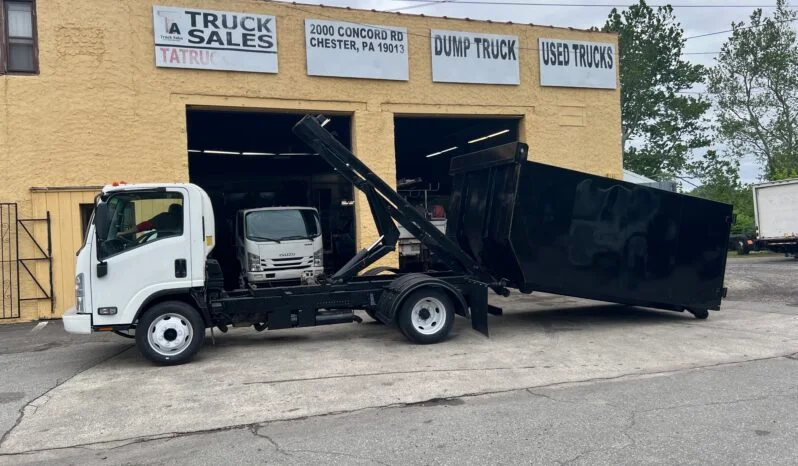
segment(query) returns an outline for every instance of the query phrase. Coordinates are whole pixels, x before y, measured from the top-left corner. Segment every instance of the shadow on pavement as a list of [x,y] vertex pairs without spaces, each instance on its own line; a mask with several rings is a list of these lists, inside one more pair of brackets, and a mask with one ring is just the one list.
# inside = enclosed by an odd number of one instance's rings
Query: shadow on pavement
[[620,324],[653,325],[696,320],[690,313],[666,311],[612,304],[607,305],[577,306],[552,309],[540,309],[530,310],[516,309],[506,311],[503,316],[491,319],[489,323],[493,326],[501,326],[516,327],[520,333],[527,327],[535,324],[543,326],[557,324],[576,324],[582,327],[591,327],[612,326]]

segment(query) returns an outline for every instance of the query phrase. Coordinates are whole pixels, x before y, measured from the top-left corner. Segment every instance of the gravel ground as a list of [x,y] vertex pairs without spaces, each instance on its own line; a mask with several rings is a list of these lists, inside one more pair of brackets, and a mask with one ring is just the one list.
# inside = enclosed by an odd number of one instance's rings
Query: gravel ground
[[798,260],[778,255],[761,255],[754,254],[746,257],[731,256],[727,262],[726,287],[729,289],[727,299],[737,301],[781,303],[791,305],[798,306],[798,279]]

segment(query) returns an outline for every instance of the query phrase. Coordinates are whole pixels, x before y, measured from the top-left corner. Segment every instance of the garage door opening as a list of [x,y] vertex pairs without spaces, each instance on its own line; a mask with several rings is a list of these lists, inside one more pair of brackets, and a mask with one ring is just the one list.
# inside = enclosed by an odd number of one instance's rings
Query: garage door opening
[[[300,120],[303,114],[195,109],[188,108],[187,113],[188,156],[190,181],[202,187],[211,197],[216,219],[217,245],[213,254],[223,268],[226,288],[230,289],[239,286],[239,272],[242,265],[236,260],[235,231],[236,213],[243,209],[286,206],[311,207],[318,209],[322,233],[325,271],[335,270],[355,254],[355,230],[352,186],[291,132],[293,125]],[[348,147],[351,143],[351,116],[330,116],[330,121],[324,126]]]
[[[520,117],[471,118],[398,116],[395,120],[395,143],[398,192],[440,228],[445,230],[446,218],[452,187],[449,172],[450,161],[454,157],[504,143],[517,141],[519,137]],[[401,239],[400,244],[400,267],[405,270],[425,270],[434,266],[434,258],[428,257],[428,253],[413,240]]]

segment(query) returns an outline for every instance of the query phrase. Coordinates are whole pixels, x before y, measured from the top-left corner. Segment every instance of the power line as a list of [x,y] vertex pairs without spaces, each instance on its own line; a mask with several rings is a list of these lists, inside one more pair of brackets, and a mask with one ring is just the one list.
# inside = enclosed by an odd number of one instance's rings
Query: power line
[[[726,30],[719,31],[687,37],[683,40],[688,40],[705,37],[717,35],[736,31],[733,29],[728,29]],[[776,24],[790,23],[793,22],[798,21],[798,18],[792,18],[792,19],[773,21]],[[748,25],[750,26],[742,26],[736,29],[738,30],[743,30],[752,29],[761,26]]]
[[674,175],[674,177],[691,185],[696,188],[699,188],[700,186],[694,183],[687,178],[682,176]]
[[397,12],[420,8],[436,4],[443,4],[450,3],[451,0],[426,0],[426,3],[418,3],[418,4],[384,10],[382,11],[393,12]]
[[[341,18],[320,12],[307,10],[300,7],[295,3],[290,3],[282,1],[270,0],[263,0],[268,3],[274,3],[282,5],[288,8],[303,12],[308,15],[314,15],[337,21],[341,21],[360,26],[365,26],[380,30],[389,30],[386,28],[375,25],[357,22]],[[728,30],[718,31],[700,35],[687,37],[683,40],[688,40],[703,37],[731,32],[734,30]],[[407,27],[407,36],[415,36],[429,39],[429,31],[422,33],[413,32]],[[682,55],[715,55],[722,52],[686,52]],[[462,3],[461,0],[434,0],[434,3]],[[538,47],[522,47],[519,43],[518,47],[519,51],[523,50],[530,51],[539,51]],[[787,20],[777,21],[777,23],[786,23],[798,21],[798,17]],[[752,25],[738,28],[739,29],[751,29],[757,27]],[[404,1],[424,1],[429,2],[432,0],[401,0]],[[491,21],[487,20],[487,22],[492,22],[496,24],[504,24],[501,22]],[[520,25],[524,23],[515,23]]]
[[[606,3],[602,4],[590,3],[571,3],[549,2],[529,2],[525,1],[521,2],[503,1],[475,0],[397,0],[395,1],[423,3],[427,6],[438,4],[460,4],[483,5],[512,6],[538,6],[561,7],[574,7],[621,8],[627,8],[634,5],[627,4],[612,4]],[[751,4],[649,4],[650,7],[659,7],[670,6],[674,8],[765,8],[773,9],[778,7],[773,5]]]

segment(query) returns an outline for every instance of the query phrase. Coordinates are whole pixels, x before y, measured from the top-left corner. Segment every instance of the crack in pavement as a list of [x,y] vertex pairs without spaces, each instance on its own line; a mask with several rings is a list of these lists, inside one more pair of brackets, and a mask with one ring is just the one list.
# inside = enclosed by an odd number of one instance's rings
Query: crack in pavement
[[695,408],[715,406],[726,405],[731,405],[748,402],[757,401],[762,401],[771,398],[789,398],[798,396],[798,393],[773,393],[771,394],[749,398],[744,398],[736,400],[722,401],[693,404],[686,404],[636,411],[635,414],[646,414],[654,412],[677,410],[687,408]]
[[[694,404],[685,404],[640,410],[617,407],[629,411],[629,417],[628,424],[618,431],[629,441],[625,445],[601,447],[597,448],[591,447],[581,451],[577,455],[565,460],[557,460],[556,462],[562,466],[573,464],[577,461],[592,453],[618,450],[618,451],[636,447],[637,443],[633,435],[634,431],[637,427],[639,416],[654,412],[669,411],[687,408],[692,408],[722,405],[732,405],[746,402],[759,401],[771,398],[790,397],[796,395],[791,393],[773,393],[767,395],[728,401],[711,402]],[[538,394],[534,394],[558,402],[564,401]],[[575,404],[588,403],[584,401],[581,402],[577,401],[569,403]],[[789,390],[795,392],[795,388]]]
[[[742,333],[748,335],[754,335],[770,337],[778,336],[792,340],[796,340],[796,338],[791,336],[780,333],[751,331],[750,329],[732,328],[705,322],[686,321],[682,322],[677,321],[673,324],[682,327],[698,328],[701,329],[703,328],[733,333]],[[792,317],[798,318],[798,317],[793,314],[788,314],[768,312],[763,311],[761,312],[757,311],[757,313],[764,314],[769,314],[788,315]]]
[[274,448],[277,452],[285,456],[293,457],[292,453],[307,453],[325,455],[330,455],[362,460],[374,462],[374,463],[386,466],[391,466],[390,464],[375,459],[347,453],[323,450],[295,449],[286,449],[282,447],[270,436],[261,431],[265,427],[262,423],[249,425],[249,430],[254,436],[262,438],[268,441]]
[[393,466],[389,463],[386,463],[372,458],[362,457],[362,456],[345,453],[328,451],[320,450],[290,450],[291,452],[302,453],[308,453],[328,455],[339,456],[355,459],[358,459],[372,462],[380,465],[387,466]]
[[[27,403],[18,410],[19,414],[13,426],[0,437],[0,449],[11,433],[23,420],[29,407],[34,407],[33,411],[27,415],[34,415],[42,405],[43,406],[50,398],[49,393],[78,375],[118,356],[132,348],[134,346],[128,346],[121,350],[102,360],[95,363],[82,366],[73,374],[63,379],[57,379],[54,385],[38,396]],[[43,398],[45,399],[43,403],[36,403]],[[0,456],[4,456],[1,452]]]
[[[263,385],[336,379],[349,378],[372,377],[391,375],[401,375],[425,373],[448,373],[494,371],[528,370],[538,368],[538,365],[530,365],[528,366],[502,367],[472,368],[450,369],[429,369],[402,371],[391,371],[356,374],[343,374],[326,376],[258,381],[243,382],[242,385]],[[639,372],[604,378],[585,379],[585,381],[563,382],[554,383],[554,385],[560,384],[577,383],[605,380],[612,380],[620,377],[646,375],[665,374],[688,370],[709,368],[717,366],[736,364],[781,358],[795,359],[798,355],[798,353],[788,353],[788,354],[743,360],[739,361],[723,362],[702,366],[698,366],[686,369],[679,369],[663,371]],[[529,388],[535,388],[546,387],[550,385],[542,385]]]
[[[598,377],[575,381],[555,382],[531,387],[469,393],[448,397],[440,397],[418,401],[375,406],[368,406],[354,409],[307,415],[284,419],[263,421],[191,431],[179,431],[86,443],[66,446],[34,449],[11,453],[0,453],[0,457],[24,455],[75,448],[98,447],[111,444],[116,445],[107,449],[115,449],[134,444],[160,440],[168,440],[176,438],[248,428],[252,433],[269,441],[275,448],[284,453],[291,452],[299,452],[303,450],[284,450],[271,438],[258,432],[264,425],[287,422],[293,422],[322,417],[351,414],[369,410],[377,410],[436,405],[436,402],[457,399],[496,395],[524,391],[532,395],[550,399],[556,402],[567,402],[531,391],[549,388],[575,386],[593,383],[662,375],[670,375],[719,367],[741,365],[764,361],[780,359],[798,360],[798,352],[789,354],[739,361],[716,363],[704,366],[655,372],[643,372],[604,377]],[[775,394],[762,397],[704,404],[731,404],[758,400],[776,396],[791,396],[786,394]],[[654,411],[702,406],[703,405],[682,405],[639,411],[640,414]],[[122,354],[131,348],[126,348],[118,353],[84,370],[84,371]],[[21,417],[12,429],[7,432],[3,439],[20,423]],[[628,446],[612,447],[609,449],[627,448]],[[348,455],[343,453],[327,452],[331,454]],[[378,461],[368,458],[359,458],[371,461]],[[591,451],[580,453],[581,457]],[[569,463],[576,460],[570,458]],[[76,374],[63,381],[71,379]]]
[[624,450],[624,449],[636,446],[636,441],[629,432],[636,426],[636,417],[637,411],[631,409],[628,423],[620,432],[628,441],[628,443],[621,445],[615,445],[597,448],[591,447],[581,451],[575,456],[565,460],[555,460],[559,465],[563,466],[572,464],[586,456],[593,453],[616,450]]
[[548,395],[540,393],[534,392],[532,388],[528,388],[524,390],[531,395],[536,397],[540,397],[558,403],[575,404],[585,403],[584,402],[578,401],[574,401],[558,399]]
[[515,370],[535,369],[539,366],[533,365],[531,366],[503,367],[485,368],[438,369],[409,370],[407,371],[394,371],[354,374],[345,374],[325,376],[301,378],[243,382],[242,385],[276,384],[334,379],[349,378],[371,377],[389,375],[402,375],[424,373],[442,373],[465,372]]
[[277,452],[286,456],[292,456],[292,455],[280,447],[279,444],[268,435],[260,432],[261,428],[263,427],[262,424],[253,424],[249,426],[249,430],[254,436],[259,437],[265,439],[274,447]]

